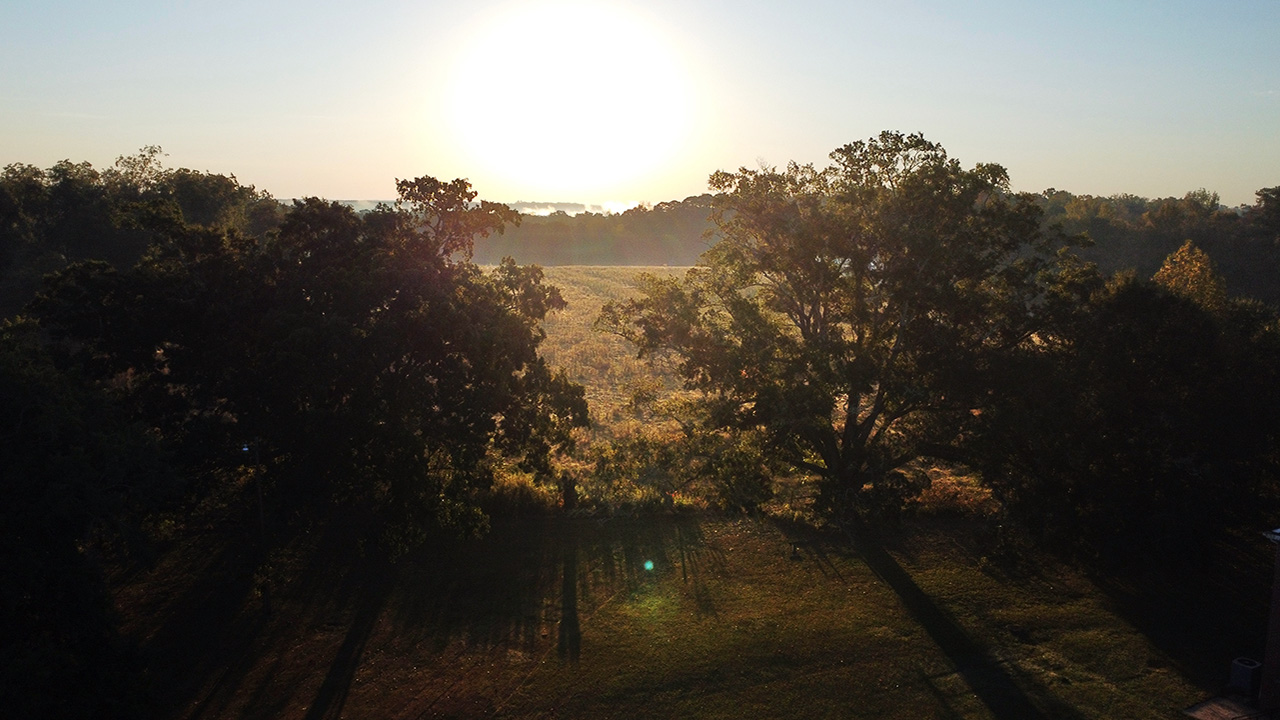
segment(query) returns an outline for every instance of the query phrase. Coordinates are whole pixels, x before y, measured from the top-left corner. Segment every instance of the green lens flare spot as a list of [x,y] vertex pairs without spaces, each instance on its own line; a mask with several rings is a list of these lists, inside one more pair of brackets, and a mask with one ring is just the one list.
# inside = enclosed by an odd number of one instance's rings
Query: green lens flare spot
[[646,560],[644,563],[644,569],[647,571],[652,572],[654,568],[654,564],[652,560]]

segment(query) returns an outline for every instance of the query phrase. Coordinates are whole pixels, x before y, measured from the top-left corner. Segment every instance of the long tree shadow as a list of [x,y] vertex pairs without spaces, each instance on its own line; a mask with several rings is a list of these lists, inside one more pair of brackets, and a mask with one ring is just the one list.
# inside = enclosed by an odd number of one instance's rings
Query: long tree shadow
[[853,538],[853,548],[873,573],[893,589],[910,615],[923,627],[940,650],[946,655],[966,684],[997,719],[1004,720],[1026,720],[1079,717],[1078,713],[1056,702],[1049,713],[1037,705],[1018,684],[1010,671],[997,660],[986,646],[963,629],[954,618],[917,585],[911,577],[882,546],[870,540]]
[[[165,715],[189,704],[211,682],[215,688],[235,684],[254,662],[251,645],[267,623],[263,612],[242,613],[245,606],[253,604],[254,570],[261,561],[262,551],[256,537],[238,533],[202,558],[198,552],[172,559],[179,569],[161,568],[155,571],[177,573],[181,580],[194,579],[186,585],[174,584],[179,589],[170,601],[150,610],[150,615],[165,618],[156,629],[139,642],[147,662],[147,676],[155,708]],[[196,703],[193,717],[198,717],[205,709],[204,703]]]
[[[347,711],[354,682],[371,643],[393,642],[400,652],[454,656],[481,674],[494,657],[522,657],[533,663],[558,649],[565,662],[575,664],[590,636],[590,616],[614,597],[642,587],[660,573],[676,573],[694,596],[722,559],[704,543],[698,517],[660,516],[616,519],[544,517],[496,520],[488,536],[467,540],[442,538],[418,555],[394,564],[379,561],[356,550],[349,528],[319,528],[300,546],[298,561],[274,594],[275,614],[267,618],[253,597],[253,570],[262,561],[253,536],[230,536],[205,560],[195,582],[165,608],[166,617],[147,645],[154,659],[154,681],[163,691],[161,716],[196,719],[229,716],[272,717],[294,708],[310,720],[339,717]],[[288,659],[301,639],[312,653],[327,646],[320,666]],[[449,690],[425,686],[418,707],[430,707]],[[698,604],[700,612],[716,612],[709,599]],[[327,634],[342,632],[328,646]],[[516,688],[493,688],[509,694]]]
[[[289,662],[286,645],[298,642],[300,629],[345,627],[344,639],[327,670],[319,690],[308,706],[308,718],[334,717],[340,713],[365,646],[395,584],[395,566],[361,554],[352,542],[351,528],[336,523],[317,530],[310,540],[303,539],[304,557],[289,583],[277,589],[274,614],[268,618],[260,600],[253,599],[254,569],[264,567],[261,547],[252,534],[228,534],[219,550],[193,575],[197,580],[165,610],[166,620],[145,646],[152,659],[160,715],[198,720],[237,712],[244,717],[276,717],[292,702],[300,671]],[[256,676],[257,687],[245,688],[246,681]],[[276,658],[264,667],[264,657]],[[290,541],[281,540],[281,549],[290,545]],[[281,666],[289,668],[279,677]]]
[[[543,518],[496,522],[487,537],[413,559],[413,571],[404,573],[390,613],[402,643],[425,646],[440,653],[452,644],[476,650],[501,646],[532,652],[555,645],[566,662],[579,658],[584,635],[583,620],[616,594],[637,588],[657,573],[678,572],[697,598],[704,576],[717,562],[716,554],[705,545],[697,518],[660,516],[631,519]],[[699,603],[700,610],[711,614],[715,608],[708,603]]]
[[578,608],[578,581],[580,569],[578,562],[578,538],[571,533],[563,545],[561,604],[561,617],[558,642],[558,650],[560,658],[576,665],[580,661],[581,649],[581,620]]
[[340,717],[365,648],[383,611],[394,584],[396,573],[395,568],[384,561],[372,561],[353,573],[352,578],[361,590],[354,614],[342,642],[306,715],[306,720],[318,720]]
[[[882,581],[893,590],[909,614],[926,632],[955,668],[955,672],[998,720],[1074,719],[1082,717],[1079,713],[1046,693],[1035,693],[1039,703],[1035,702],[1015,677],[1016,671],[1000,661],[981,641],[971,635],[943,608],[936,603],[871,533],[866,531],[833,535],[803,523],[772,519],[773,524],[792,542],[797,559],[801,556],[817,561],[824,574],[839,578],[839,571],[829,556],[833,554],[858,558]],[[945,696],[934,683],[938,678],[924,677],[925,684],[946,711],[950,713]],[[1023,678],[1025,685],[1036,685],[1031,679]]]

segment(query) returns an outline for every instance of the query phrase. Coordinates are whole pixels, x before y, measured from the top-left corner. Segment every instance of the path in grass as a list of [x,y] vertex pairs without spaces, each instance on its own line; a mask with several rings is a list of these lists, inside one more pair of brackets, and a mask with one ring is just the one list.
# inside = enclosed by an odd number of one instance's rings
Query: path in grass
[[[278,613],[263,627],[241,622],[236,627],[254,629],[221,672],[209,672],[185,698],[176,698],[169,716],[193,718],[669,717],[872,718],[1172,718],[1203,695],[1140,635],[1109,609],[1105,595],[1075,573],[1051,568],[1032,578],[1011,579],[992,573],[948,532],[920,527],[888,543],[856,546],[758,520],[693,516],[636,519],[503,522],[485,540],[392,567],[342,563],[323,552],[277,595]],[[581,631],[578,648],[565,647],[560,631],[566,613]],[[250,603],[243,617],[257,617]]]

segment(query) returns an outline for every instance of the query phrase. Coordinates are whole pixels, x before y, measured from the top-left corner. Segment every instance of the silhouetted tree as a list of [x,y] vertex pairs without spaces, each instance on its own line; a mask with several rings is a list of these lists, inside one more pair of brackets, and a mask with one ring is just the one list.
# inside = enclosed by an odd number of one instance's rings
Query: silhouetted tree
[[497,462],[509,460],[550,478],[549,454],[570,444],[569,428],[586,421],[582,390],[549,369],[537,354],[543,316],[564,304],[556,290],[543,284],[540,270],[505,262],[488,275],[467,260],[473,238],[498,231],[514,216],[505,206],[476,202],[468,183],[421,178],[398,183],[401,201],[361,216],[343,205],[312,199],[296,202],[278,230],[259,240],[225,228],[181,226],[171,229],[135,269],[123,273],[100,265],[75,265],[55,278],[32,308],[51,337],[79,354],[101,379],[127,376],[138,414],[156,424],[195,469],[241,461],[234,449],[252,440],[265,467],[269,491],[281,504],[323,512],[329,503],[342,503],[347,515],[378,519],[374,527],[393,548],[411,547],[436,527],[475,528],[484,523],[474,496],[489,483]]
[[128,537],[125,527],[135,527],[140,515],[174,489],[161,455],[143,425],[130,421],[104,389],[96,388],[57,364],[41,345],[36,328],[30,322],[0,326],[0,502],[0,703],[9,718],[84,717],[138,717],[142,695],[134,677],[135,663],[117,635],[109,597],[93,550],[104,537]]
[[1000,384],[989,372],[999,354],[1030,342],[1038,325],[1037,304],[1044,291],[1038,277],[1050,264],[1053,239],[1040,232],[1040,210],[1029,198],[1008,195],[1005,169],[991,164],[965,170],[938,145],[918,136],[887,132],[872,140],[846,145],[831,154],[836,165],[819,171],[811,166],[715,173],[710,184],[721,193],[716,220],[723,237],[683,280],[644,279],[641,299],[606,306],[602,321],[635,343],[642,353],[674,352],[688,387],[706,392],[711,426],[763,432],[771,453],[822,478],[821,504],[827,511],[846,516],[895,509],[928,480],[909,465],[922,455],[948,455],[962,429]]
[[162,166],[163,151],[157,146],[147,146],[136,155],[119,157],[114,166],[100,172],[87,163],[59,162],[47,170],[19,164],[7,166],[0,175],[0,317],[13,315],[34,296],[43,275],[85,260],[102,260],[124,270],[139,260],[149,245],[161,235],[190,225],[234,230],[257,238],[279,225],[285,209],[269,195],[226,176],[183,169],[169,170]]
[[[1043,540],[1093,557],[1169,559],[1205,550],[1228,529],[1262,522],[1276,508],[1277,442],[1280,438],[1280,412],[1273,401],[1280,389],[1280,330],[1273,312],[1256,302],[1235,300],[1216,307],[1199,302],[1199,293],[1176,292],[1123,274],[1107,282],[1085,270],[1073,277],[1076,304],[1038,335],[1038,343],[1006,367],[1004,392],[980,416],[968,440],[978,467],[1012,516]],[[1206,267],[1198,264],[1188,272],[1201,283]],[[1167,268],[1187,267],[1172,257]]]

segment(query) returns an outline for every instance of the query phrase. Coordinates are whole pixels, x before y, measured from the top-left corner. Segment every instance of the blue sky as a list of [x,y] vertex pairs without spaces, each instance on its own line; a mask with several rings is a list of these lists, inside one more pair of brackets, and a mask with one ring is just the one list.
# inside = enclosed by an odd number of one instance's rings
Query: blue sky
[[743,2],[654,0],[647,3],[473,2],[116,2],[0,0],[0,164],[23,162],[45,167],[65,157],[102,166],[145,145],[162,145],[169,165],[229,173],[281,197],[309,195],[346,199],[392,197],[397,176],[469,177],[482,196],[499,201],[662,201],[704,192],[711,171],[793,160],[823,164],[832,148],[888,130],[921,131],[967,165],[993,161],[1009,168],[1014,188],[1165,197],[1205,187],[1232,205],[1253,201],[1256,189],[1280,185],[1280,2],[1078,2],[1054,5],[1012,2]]

